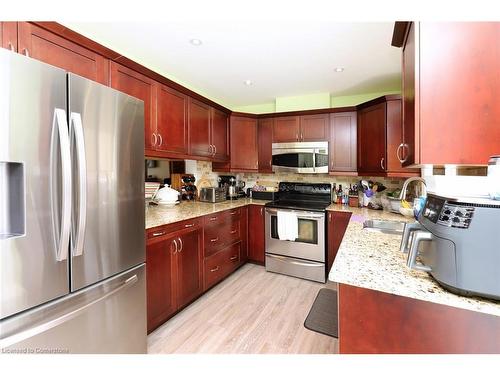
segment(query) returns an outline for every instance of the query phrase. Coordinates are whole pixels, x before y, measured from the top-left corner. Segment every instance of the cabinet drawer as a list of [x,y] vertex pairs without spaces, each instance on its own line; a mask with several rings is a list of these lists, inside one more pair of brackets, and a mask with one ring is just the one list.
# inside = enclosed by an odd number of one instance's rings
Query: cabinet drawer
[[171,233],[185,229],[192,228],[200,226],[202,222],[202,218],[193,218],[195,219],[190,219],[162,226],[151,228],[147,230],[147,239],[157,238]]
[[204,275],[205,283],[205,289],[209,288],[216,283],[235,270],[239,264],[240,260],[240,251],[241,241],[228,247],[205,259],[204,265],[205,265]]
[[204,241],[205,257],[209,256],[226,247],[231,244],[240,240],[240,218],[232,217],[225,217],[223,221],[219,223],[211,225],[206,225],[204,229]]
[[204,216],[204,223],[205,225],[209,225],[219,223],[223,221],[228,217],[239,217],[241,212],[240,208],[234,208],[236,209],[232,209],[219,212]]

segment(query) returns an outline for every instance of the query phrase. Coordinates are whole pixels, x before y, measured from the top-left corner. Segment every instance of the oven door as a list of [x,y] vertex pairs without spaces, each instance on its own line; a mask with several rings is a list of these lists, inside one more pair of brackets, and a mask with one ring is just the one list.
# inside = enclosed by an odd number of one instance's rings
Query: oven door
[[[297,210],[266,208],[265,219],[265,235],[266,253],[293,257],[321,262],[325,262],[325,214],[321,212],[312,212]],[[278,221],[277,214],[278,210],[293,212],[297,214],[298,226],[298,238],[294,241],[284,240],[280,240],[278,234]]]

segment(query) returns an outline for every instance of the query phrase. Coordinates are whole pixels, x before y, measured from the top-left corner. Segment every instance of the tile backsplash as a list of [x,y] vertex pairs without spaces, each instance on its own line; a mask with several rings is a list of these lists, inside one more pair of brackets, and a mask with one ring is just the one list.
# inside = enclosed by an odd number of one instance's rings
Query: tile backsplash
[[[277,183],[282,181],[295,182],[326,183],[330,183],[347,187],[351,184],[356,184],[362,177],[338,176],[330,176],[326,174],[308,174],[286,173],[274,173],[270,174],[260,173],[231,173],[213,172],[211,162],[186,160],[186,172],[194,175],[197,182],[201,179],[208,179],[212,186],[217,186],[217,179],[218,175],[231,174],[236,176],[238,180],[242,180],[246,183],[246,187],[253,187],[258,181],[275,182]],[[404,179],[376,177],[363,177],[365,179],[380,182],[387,187],[389,191],[397,189],[402,187]]]

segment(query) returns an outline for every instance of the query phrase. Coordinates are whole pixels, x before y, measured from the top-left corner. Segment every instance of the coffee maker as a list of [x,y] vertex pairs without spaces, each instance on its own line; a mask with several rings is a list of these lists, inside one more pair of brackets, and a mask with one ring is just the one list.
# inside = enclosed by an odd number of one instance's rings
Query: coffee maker
[[235,176],[227,175],[222,175],[218,177],[218,179],[219,187],[224,189],[226,195],[226,199],[230,199],[229,200],[238,198],[237,190],[236,189],[236,178]]

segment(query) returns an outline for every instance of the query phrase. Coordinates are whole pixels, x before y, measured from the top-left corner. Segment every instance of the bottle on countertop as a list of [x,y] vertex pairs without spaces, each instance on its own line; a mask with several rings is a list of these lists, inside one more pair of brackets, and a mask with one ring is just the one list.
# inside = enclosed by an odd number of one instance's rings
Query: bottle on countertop
[[342,204],[342,199],[343,191],[342,186],[340,183],[337,191],[337,202],[335,203],[339,204]]

